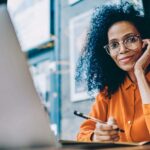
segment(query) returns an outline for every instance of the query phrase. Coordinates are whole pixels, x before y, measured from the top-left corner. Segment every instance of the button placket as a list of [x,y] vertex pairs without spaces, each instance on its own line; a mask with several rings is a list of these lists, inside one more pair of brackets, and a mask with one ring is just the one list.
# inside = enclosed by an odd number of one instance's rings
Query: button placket
[[132,123],[130,119],[127,123],[129,124],[127,125],[131,125]]
[[135,111],[135,92],[137,87],[136,84],[132,84],[133,96],[132,103],[133,101],[132,108],[133,106],[132,110],[133,110],[131,113],[131,118],[129,118],[128,122],[127,120],[128,128],[128,136],[129,134],[128,138],[131,142],[132,141],[132,137],[131,132],[134,119]]

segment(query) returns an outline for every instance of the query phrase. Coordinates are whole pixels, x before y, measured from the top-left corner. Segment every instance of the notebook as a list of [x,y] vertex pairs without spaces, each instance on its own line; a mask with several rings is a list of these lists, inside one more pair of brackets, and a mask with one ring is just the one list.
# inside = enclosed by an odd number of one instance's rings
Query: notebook
[[0,7],[0,148],[16,147],[49,146],[55,145],[55,138],[53,133],[50,128],[50,125],[47,113],[46,113],[39,97],[36,91],[30,74],[25,55],[21,50],[20,46],[18,41],[10,18],[7,9],[6,4],[2,4]]
[[64,148],[67,147],[65,148],[73,147],[77,148],[90,149],[101,149],[106,148],[121,147],[129,147],[140,146],[148,144],[150,144],[150,142],[149,141],[137,142],[80,142],[68,140],[61,140],[59,141]]

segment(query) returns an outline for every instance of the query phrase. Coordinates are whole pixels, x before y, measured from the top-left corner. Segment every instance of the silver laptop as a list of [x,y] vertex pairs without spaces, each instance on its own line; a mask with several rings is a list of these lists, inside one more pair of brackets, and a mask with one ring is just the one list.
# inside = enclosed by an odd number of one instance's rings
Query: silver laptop
[[30,74],[25,56],[26,55],[22,52],[19,44],[12,24],[5,4],[0,6],[0,148],[17,147],[40,146],[48,146],[55,145],[55,138],[53,133],[50,129],[50,125],[49,121],[48,116],[44,110],[40,99],[37,94]]

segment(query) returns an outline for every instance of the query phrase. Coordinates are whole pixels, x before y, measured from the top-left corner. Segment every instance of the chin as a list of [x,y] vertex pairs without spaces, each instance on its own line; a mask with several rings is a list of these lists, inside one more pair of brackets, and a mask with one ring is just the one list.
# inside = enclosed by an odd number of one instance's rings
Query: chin
[[134,69],[134,64],[131,64],[127,65],[120,66],[118,67],[124,71],[128,72]]

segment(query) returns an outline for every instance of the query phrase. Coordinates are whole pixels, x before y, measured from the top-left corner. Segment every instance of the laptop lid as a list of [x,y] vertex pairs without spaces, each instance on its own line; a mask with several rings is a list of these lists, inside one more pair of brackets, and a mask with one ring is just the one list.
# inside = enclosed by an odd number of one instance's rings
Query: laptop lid
[[5,3],[6,5],[7,1],[8,0],[1,0],[0,3],[0,4],[4,4]]
[[50,126],[48,116],[44,110],[44,108],[41,103],[41,101],[35,90],[33,82],[30,74],[25,56],[26,55],[22,52],[18,41],[12,24],[5,3],[0,6],[0,147],[13,147],[36,146],[45,146],[54,145],[55,141],[55,138],[52,131],[50,130]]

